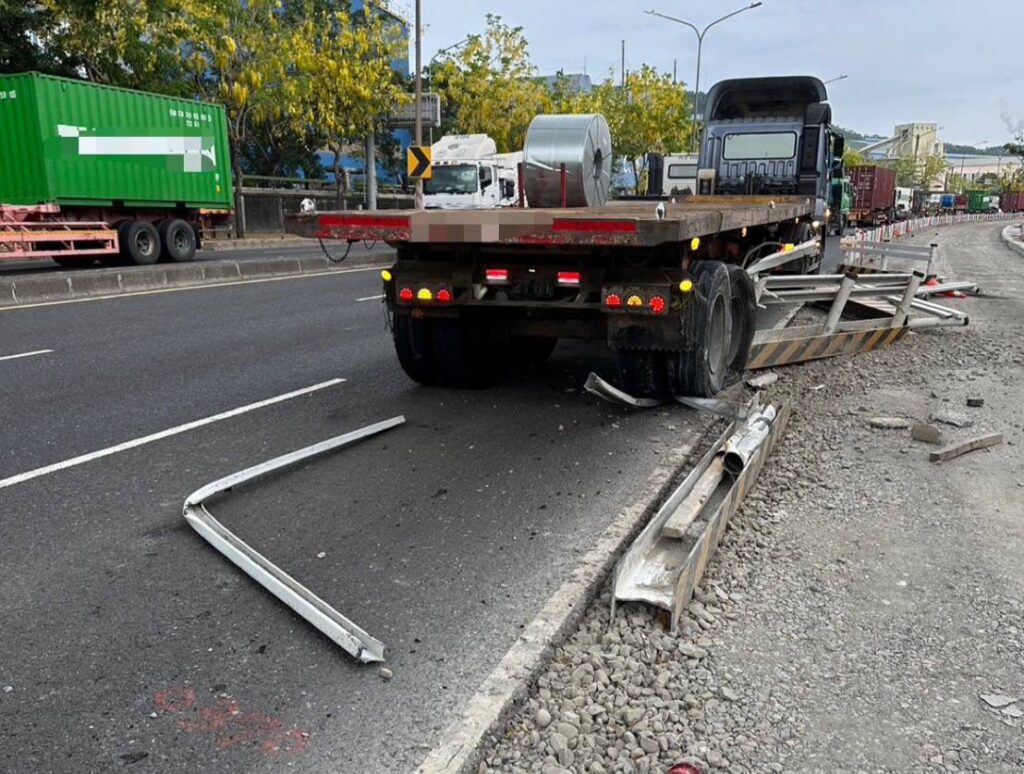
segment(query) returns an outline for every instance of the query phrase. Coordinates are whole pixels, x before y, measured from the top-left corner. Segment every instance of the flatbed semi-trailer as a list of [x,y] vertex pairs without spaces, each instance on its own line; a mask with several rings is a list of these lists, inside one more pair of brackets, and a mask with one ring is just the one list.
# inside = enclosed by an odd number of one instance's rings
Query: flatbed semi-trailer
[[708,92],[708,117],[698,182],[703,194],[676,201],[611,203],[597,207],[537,209],[509,208],[484,210],[309,213],[292,217],[288,230],[317,240],[381,240],[396,248],[397,262],[382,273],[397,355],[405,373],[425,385],[478,386],[490,383],[503,371],[543,361],[561,338],[604,340],[617,353],[622,387],[638,396],[713,395],[745,368],[756,317],[753,282],[745,268],[763,255],[818,240],[817,254],[795,251],[792,269],[807,274],[819,266],[833,161],[842,155],[841,140],[834,144],[824,86],[815,78],[771,78],[725,81]]

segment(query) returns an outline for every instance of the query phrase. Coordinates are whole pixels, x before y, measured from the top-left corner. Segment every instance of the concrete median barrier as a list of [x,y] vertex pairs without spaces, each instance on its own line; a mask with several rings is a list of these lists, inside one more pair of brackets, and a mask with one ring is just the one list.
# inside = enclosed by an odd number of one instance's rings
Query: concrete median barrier
[[338,264],[320,256],[290,258],[276,257],[263,259],[202,261],[197,263],[131,267],[116,269],[107,268],[0,276],[0,309],[36,304],[106,297],[265,279],[319,275],[354,268],[388,264],[394,257],[390,250],[381,250],[354,256]]

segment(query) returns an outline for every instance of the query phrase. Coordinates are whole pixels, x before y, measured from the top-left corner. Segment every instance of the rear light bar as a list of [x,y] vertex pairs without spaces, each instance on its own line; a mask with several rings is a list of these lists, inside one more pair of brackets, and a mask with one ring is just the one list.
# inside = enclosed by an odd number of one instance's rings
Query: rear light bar
[[508,282],[509,278],[509,270],[506,268],[489,268],[485,270],[485,281],[493,283],[501,283]]
[[605,287],[602,294],[602,304],[605,309],[611,311],[662,316],[668,313],[670,306],[670,296],[667,289],[661,287],[645,288],[627,288]]
[[408,305],[430,305],[436,303],[442,305],[450,304],[454,299],[454,293],[450,287],[412,286],[401,286],[397,292],[397,298],[400,303]]

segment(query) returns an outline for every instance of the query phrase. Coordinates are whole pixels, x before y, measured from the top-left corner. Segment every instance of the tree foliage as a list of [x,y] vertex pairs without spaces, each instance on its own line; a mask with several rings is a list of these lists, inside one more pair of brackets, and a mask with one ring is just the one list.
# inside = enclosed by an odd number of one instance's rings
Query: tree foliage
[[844,148],[843,157],[844,168],[848,170],[854,167],[865,166],[870,164],[868,158],[863,154],[848,146]]
[[589,93],[576,95],[562,106],[568,112],[601,113],[608,121],[612,139],[614,156],[632,168],[636,193],[641,193],[650,153],[678,152],[690,146],[693,138],[693,129],[689,102],[683,83],[673,83],[671,75],[657,72],[653,67],[645,64],[638,70],[626,74],[625,85],[618,83],[612,73]]
[[431,89],[441,94],[446,115],[441,131],[455,133],[485,133],[494,139],[500,152],[519,150],[523,147],[527,128],[535,115],[551,111],[553,105],[551,94],[536,77],[536,69],[530,61],[527,42],[522,27],[512,27],[504,23],[499,15],[487,14],[484,34],[470,38],[464,46],[441,57],[430,71]]
[[903,187],[928,188],[933,181],[945,180],[950,165],[943,154],[930,154],[924,156],[899,158],[885,163],[895,169],[897,176],[897,185]]

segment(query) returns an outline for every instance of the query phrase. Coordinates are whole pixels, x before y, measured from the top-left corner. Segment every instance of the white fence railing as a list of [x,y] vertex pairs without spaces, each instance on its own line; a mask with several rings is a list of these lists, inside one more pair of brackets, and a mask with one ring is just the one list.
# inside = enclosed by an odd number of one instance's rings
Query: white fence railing
[[858,242],[881,242],[892,241],[912,236],[919,230],[961,223],[992,221],[1021,220],[1023,216],[1019,213],[956,213],[954,214],[929,216],[886,224],[872,229],[859,230],[854,234],[842,237],[843,244],[854,244]]

